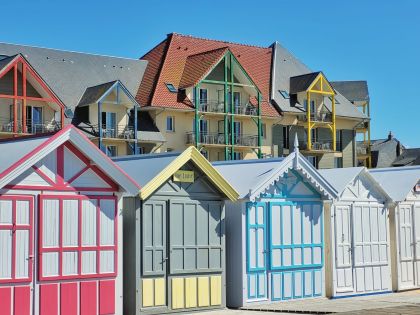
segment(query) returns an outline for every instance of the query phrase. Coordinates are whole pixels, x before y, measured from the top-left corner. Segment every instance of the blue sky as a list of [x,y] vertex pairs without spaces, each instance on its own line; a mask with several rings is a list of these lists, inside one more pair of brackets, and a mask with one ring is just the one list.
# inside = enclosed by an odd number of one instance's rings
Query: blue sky
[[263,46],[267,46],[277,40],[290,50],[313,70],[322,70],[330,80],[368,80],[371,98],[372,138],[384,138],[391,129],[397,138],[410,147],[420,147],[420,137],[416,128],[420,123],[420,70],[420,0],[351,0],[346,1],[334,0],[287,0],[171,0],[138,1],[76,0],[71,1],[21,0],[2,3],[2,26],[0,30],[0,41],[78,51],[128,57],[139,57],[163,39],[168,33],[175,32],[203,37]]

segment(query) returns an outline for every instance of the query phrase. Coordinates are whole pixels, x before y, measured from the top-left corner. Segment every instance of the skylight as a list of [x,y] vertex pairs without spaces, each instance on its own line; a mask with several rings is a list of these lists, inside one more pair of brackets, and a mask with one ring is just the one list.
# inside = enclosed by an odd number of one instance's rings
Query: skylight
[[173,93],[177,93],[178,91],[173,84],[169,83],[165,83],[167,88],[168,88],[169,91]]
[[[340,103],[336,97],[335,100],[335,104],[340,104]],[[330,96],[329,98],[332,103],[332,97]]]
[[284,90],[279,90],[280,94],[284,97],[282,98],[289,99],[290,99],[290,96],[288,92]]

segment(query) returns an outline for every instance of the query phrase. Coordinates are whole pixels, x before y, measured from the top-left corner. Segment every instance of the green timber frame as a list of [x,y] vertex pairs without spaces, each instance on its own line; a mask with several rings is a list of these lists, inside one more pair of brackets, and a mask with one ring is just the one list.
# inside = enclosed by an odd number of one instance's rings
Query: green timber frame
[[[235,118],[234,87],[243,87],[254,88],[256,92],[256,115],[248,115],[257,126],[257,146],[252,148],[259,158],[262,158],[262,153],[261,149],[262,143],[262,132],[261,111],[262,93],[233,54],[228,50],[218,63],[212,67],[207,76],[213,71],[218,64],[222,61],[224,62],[224,80],[209,80],[205,78],[199,81],[193,88],[195,115],[195,147],[199,150],[206,146],[200,142],[200,119],[207,113],[200,110],[200,100],[199,95],[200,89],[200,85],[204,83],[207,84],[224,85],[224,112],[222,113],[224,117],[224,152],[225,160],[235,160],[235,131],[234,126]],[[240,70],[251,83],[252,84],[243,84],[234,81],[234,70],[236,67]],[[229,106],[229,100],[230,102],[230,109]]]

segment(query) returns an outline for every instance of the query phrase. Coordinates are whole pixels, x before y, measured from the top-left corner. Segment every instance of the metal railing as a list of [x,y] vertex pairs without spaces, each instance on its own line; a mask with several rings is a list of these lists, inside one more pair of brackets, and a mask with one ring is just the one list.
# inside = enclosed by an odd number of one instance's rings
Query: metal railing
[[356,154],[359,155],[365,155],[369,154],[369,145],[367,144],[359,144],[359,142],[356,146]]
[[[199,133],[198,137],[198,142],[201,144],[209,144],[224,145],[226,144],[225,139],[225,135],[222,133],[209,133],[203,132],[205,133]],[[238,146],[242,146],[257,147],[258,145],[258,135],[244,135],[234,135],[233,144]],[[194,144],[196,141],[196,136],[194,132],[186,132],[186,144]],[[231,135],[228,135],[227,143],[230,145],[232,144]]]
[[128,125],[120,125],[112,126],[102,125],[101,135],[99,133],[99,125],[97,124],[95,125],[91,125],[93,133],[97,136],[101,136],[102,138],[125,139],[135,139],[134,126]]
[[[60,122],[55,120],[39,122],[35,122],[32,120],[26,120],[26,127],[23,131],[23,124],[22,120],[18,120],[17,124],[16,133],[20,133],[39,134],[53,132],[60,130],[61,126]],[[0,119],[0,132],[6,132],[11,133],[15,132],[14,121],[10,121],[10,119]]]
[[[333,141],[329,140],[317,140],[312,142],[312,144],[311,149],[315,151],[333,151]],[[307,142],[305,141],[299,141],[299,148],[302,150],[308,150]],[[341,147],[341,142],[336,142],[336,150],[339,151]]]
[[[312,122],[328,122],[328,123],[332,122],[332,113],[325,112],[323,113],[317,113],[315,114],[311,113],[310,118]],[[297,115],[298,121],[307,122],[307,114]]]
[[[213,100],[208,100],[206,101],[200,101],[199,104],[199,111],[203,112],[212,113],[225,113],[225,109],[224,102],[217,101]],[[257,108],[251,104],[249,103],[241,103],[237,104],[234,104],[233,111],[234,115],[247,115],[256,116],[257,114]],[[232,113],[232,109],[230,105],[228,105],[228,113]]]

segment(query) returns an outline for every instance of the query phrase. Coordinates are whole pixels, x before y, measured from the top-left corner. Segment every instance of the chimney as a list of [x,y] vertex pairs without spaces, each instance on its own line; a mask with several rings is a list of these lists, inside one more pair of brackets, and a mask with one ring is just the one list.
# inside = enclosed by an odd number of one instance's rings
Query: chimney
[[392,133],[392,131],[390,131],[388,135],[388,140],[392,140],[394,137]]

